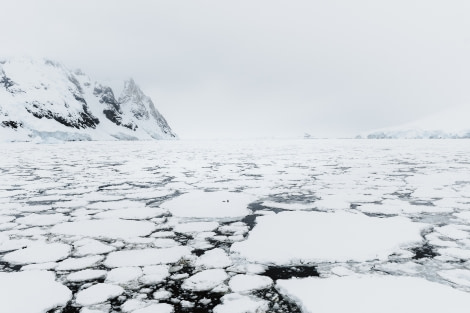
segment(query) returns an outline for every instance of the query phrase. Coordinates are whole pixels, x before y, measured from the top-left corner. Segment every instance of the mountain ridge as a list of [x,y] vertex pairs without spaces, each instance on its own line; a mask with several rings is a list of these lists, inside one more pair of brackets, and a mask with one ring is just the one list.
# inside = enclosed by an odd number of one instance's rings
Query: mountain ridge
[[0,61],[0,141],[32,141],[45,142],[57,140],[63,141],[86,140],[134,140],[177,139],[177,135],[172,130],[163,116],[156,108],[152,100],[140,88],[132,78],[124,82],[124,88],[117,96],[113,89],[105,84],[92,80],[80,70],[71,71],[60,63],[45,59],[35,59],[17,58]]

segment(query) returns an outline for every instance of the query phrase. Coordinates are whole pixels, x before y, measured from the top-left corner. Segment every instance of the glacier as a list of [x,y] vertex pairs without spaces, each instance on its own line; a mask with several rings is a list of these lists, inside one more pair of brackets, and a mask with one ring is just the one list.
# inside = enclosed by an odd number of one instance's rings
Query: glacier
[[430,115],[412,122],[401,125],[369,131],[358,135],[357,138],[380,139],[465,139],[470,138],[470,123],[468,117],[470,114],[470,107],[468,106],[459,106],[451,107],[443,111],[436,114]]
[[133,79],[126,80],[120,88],[113,88],[93,80],[80,70],[70,70],[60,63],[44,59],[15,58],[0,61],[0,142],[21,141],[46,142],[68,141],[176,139],[177,135],[172,130],[163,116],[159,113],[150,97],[146,96]]

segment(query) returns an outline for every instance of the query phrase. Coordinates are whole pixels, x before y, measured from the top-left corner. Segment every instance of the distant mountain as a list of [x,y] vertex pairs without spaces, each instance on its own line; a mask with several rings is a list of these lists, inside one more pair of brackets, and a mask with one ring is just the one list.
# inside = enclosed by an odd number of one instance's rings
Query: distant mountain
[[420,120],[410,123],[394,127],[381,129],[359,135],[358,138],[381,139],[397,138],[412,139],[418,139],[461,138],[470,138],[470,105],[468,106],[464,106],[452,108],[447,110]]
[[122,91],[117,90],[92,80],[79,70],[71,71],[59,63],[48,60],[13,59],[0,61],[0,141],[44,141],[48,142],[58,140],[134,140],[173,139],[177,138],[165,119],[158,111],[149,97],[145,95],[135,82],[131,79],[123,83]]

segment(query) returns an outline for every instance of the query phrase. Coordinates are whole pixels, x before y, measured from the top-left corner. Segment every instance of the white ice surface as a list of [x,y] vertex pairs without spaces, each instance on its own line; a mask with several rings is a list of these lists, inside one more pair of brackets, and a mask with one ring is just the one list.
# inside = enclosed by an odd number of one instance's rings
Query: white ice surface
[[363,215],[341,212],[330,213],[316,212],[283,212],[276,215],[258,217],[256,225],[246,241],[234,243],[230,249],[251,261],[263,263],[290,264],[296,264],[304,262],[329,262],[362,261],[381,259],[386,259],[391,254],[398,251],[403,246],[415,244],[422,241],[421,232],[426,226],[419,223],[413,223],[408,219],[400,217],[386,218],[376,218]]
[[212,192],[206,192],[197,190],[179,196],[163,203],[161,207],[169,210],[175,217],[198,218],[239,218],[249,214],[248,204],[254,201],[254,197],[250,195],[241,193],[224,191]]
[[214,308],[214,313],[259,313],[268,312],[268,302],[252,296],[248,296],[236,294],[228,294],[222,297],[222,303]]
[[133,313],[173,313],[174,311],[174,309],[172,305],[164,303],[161,303],[157,304],[153,304],[146,307],[133,311]]
[[94,266],[96,265],[104,259],[104,258],[105,257],[97,255],[99,256],[90,256],[79,258],[69,258],[62,261],[58,263],[56,270],[64,271],[79,270]]
[[69,255],[71,249],[69,245],[64,244],[60,243],[51,243],[49,244],[35,244],[23,249],[17,250],[8,254],[4,255],[3,260],[10,263],[19,264],[42,263],[56,261],[64,259]]
[[72,292],[66,287],[55,281],[55,276],[53,272],[39,271],[26,271],[28,272],[5,273],[0,271],[0,311],[3,313],[44,313],[59,306],[65,306],[72,296]]
[[273,283],[272,279],[266,276],[256,275],[249,275],[239,274],[241,275],[236,275],[231,278],[229,282],[229,286],[232,291],[236,293],[243,293],[250,292],[256,290],[265,289],[271,287]]
[[216,268],[225,268],[233,264],[229,257],[224,250],[219,248],[215,248],[207,251],[196,260],[195,265],[199,267],[207,269]]
[[219,225],[219,223],[215,222],[191,222],[189,223],[185,223],[179,224],[175,226],[174,231],[180,233],[184,233],[188,234],[195,233],[211,231],[213,231],[217,229]]
[[152,265],[174,263],[178,262],[182,258],[191,254],[191,250],[187,247],[179,246],[174,247],[157,249],[150,248],[137,250],[124,250],[110,253],[104,263],[108,267],[143,266]]
[[224,270],[220,269],[209,269],[195,274],[187,279],[183,283],[181,288],[194,291],[208,291],[218,286],[228,279],[228,275]]
[[95,217],[98,218],[108,219],[109,218],[118,218],[132,220],[139,220],[148,219],[161,216],[167,211],[160,208],[147,207],[141,208],[143,207],[137,207],[135,208],[115,209],[109,210],[96,214]]
[[100,238],[125,238],[137,236],[145,236],[150,234],[155,228],[154,223],[146,221],[139,221],[115,219],[105,219],[101,220],[88,220],[64,223],[56,225],[51,228],[51,233],[67,235],[75,235]]
[[86,289],[79,291],[76,296],[76,303],[83,306],[87,306],[104,302],[108,300],[116,297],[120,295],[124,292],[123,288],[119,286],[103,283],[98,283]]
[[109,271],[107,275],[106,282],[122,285],[123,284],[127,284],[130,282],[136,281],[143,275],[142,271],[140,267],[118,267],[120,268],[115,268]]
[[70,274],[66,277],[67,281],[72,282],[78,282],[94,280],[99,279],[106,277],[107,272],[104,270],[98,270],[86,269],[80,271],[74,272]]
[[366,275],[362,276],[332,277],[328,278],[313,278],[278,280],[276,285],[282,294],[287,296],[300,305],[304,312],[321,313],[341,312],[382,313],[413,312],[439,313],[446,312],[461,313],[468,312],[468,305],[470,301],[470,294],[450,287],[420,278],[411,277],[379,276]]

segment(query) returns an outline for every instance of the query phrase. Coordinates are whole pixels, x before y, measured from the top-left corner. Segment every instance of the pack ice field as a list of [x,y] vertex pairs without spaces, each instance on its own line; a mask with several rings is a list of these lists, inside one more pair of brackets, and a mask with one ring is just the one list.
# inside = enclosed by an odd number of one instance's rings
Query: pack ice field
[[1,144],[0,173],[0,304],[2,313],[206,312],[223,313],[316,312],[468,312],[470,296],[470,146],[467,140],[269,140],[254,141],[85,142],[44,145],[21,143]]

